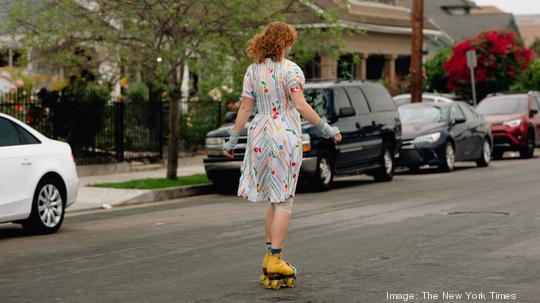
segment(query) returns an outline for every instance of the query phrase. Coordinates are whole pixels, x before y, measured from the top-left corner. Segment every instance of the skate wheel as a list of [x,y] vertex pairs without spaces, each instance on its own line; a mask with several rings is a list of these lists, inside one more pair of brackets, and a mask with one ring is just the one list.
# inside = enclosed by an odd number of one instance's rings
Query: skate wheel
[[271,285],[272,289],[280,289],[281,287],[281,281],[279,280],[272,280]]
[[267,278],[267,276],[263,274],[261,274],[259,278],[261,284],[264,284],[264,282]]
[[293,288],[295,285],[295,278],[288,278],[286,282],[287,287]]
[[270,280],[267,278],[265,278],[263,282],[263,285],[266,289],[270,289],[271,287]]

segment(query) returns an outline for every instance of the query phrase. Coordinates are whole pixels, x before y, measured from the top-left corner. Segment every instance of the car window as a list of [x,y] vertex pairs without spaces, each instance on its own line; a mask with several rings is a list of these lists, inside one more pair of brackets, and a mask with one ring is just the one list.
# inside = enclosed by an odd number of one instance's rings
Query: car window
[[339,114],[339,109],[345,107],[350,107],[352,106],[348,97],[345,92],[346,91],[342,88],[335,88],[334,91],[333,102],[334,100],[334,112],[336,115]]
[[465,117],[461,109],[456,105],[454,106],[452,106],[451,113],[451,121],[453,121],[457,118],[465,119]]
[[538,96],[534,98],[533,99],[531,106],[531,110],[532,109],[540,110],[539,96],[538,98]]
[[316,111],[319,116],[323,117],[327,116],[329,100],[329,89],[306,89],[304,93],[306,100],[312,107]]
[[376,112],[385,111],[391,111],[396,110],[396,106],[387,90],[382,85],[373,83],[365,83],[362,85],[362,89],[366,96],[368,100],[371,109]]
[[467,105],[459,104],[459,106],[462,110],[465,115],[465,119],[466,117],[467,121],[470,121],[478,119],[478,116],[474,113],[472,109],[470,109]]
[[0,118],[0,147],[11,146],[16,145],[20,145],[20,139],[18,134],[12,122],[4,118]]
[[476,108],[479,113],[485,115],[501,115],[528,112],[528,96],[505,96],[501,97],[488,98],[482,101]]
[[366,114],[370,112],[369,106],[365,97],[360,88],[356,87],[347,87],[345,89],[350,99],[355,106],[355,110],[360,114]]
[[37,144],[41,143],[38,139],[33,136],[32,134],[22,127],[21,127],[18,125],[14,125],[15,127],[18,131],[20,135],[22,142],[20,143],[25,144]]
[[437,123],[445,121],[446,112],[445,108],[438,107],[429,105],[417,104],[412,104],[399,107],[398,109],[400,116],[401,122],[404,124],[422,124]]

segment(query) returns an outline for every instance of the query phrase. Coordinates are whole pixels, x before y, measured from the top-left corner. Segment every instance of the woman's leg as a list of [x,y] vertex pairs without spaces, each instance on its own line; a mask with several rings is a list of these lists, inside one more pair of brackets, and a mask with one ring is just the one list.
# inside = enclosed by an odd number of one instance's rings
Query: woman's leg
[[288,233],[288,226],[289,226],[292,209],[293,198],[291,196],[289,199],[276,205],[274,211],[273,218],[270,231],[272,240],[272,248],[282,248]]
[[275,211],[275,208],[273,203],[269,203],[269,204],[266,215],[265,222],[265,232],[266,242],[268,243],[272,241],[271,230],[272,223]]

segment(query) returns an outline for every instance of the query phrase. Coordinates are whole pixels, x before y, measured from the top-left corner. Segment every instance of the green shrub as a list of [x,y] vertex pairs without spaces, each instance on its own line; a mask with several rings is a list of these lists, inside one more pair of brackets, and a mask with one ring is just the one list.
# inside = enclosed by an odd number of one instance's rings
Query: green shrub
[[128,101],[133,102],[139,102],[148,101],[150,92],[148,86],[145,84],[141,82],[137,83],[135,83],[131,85],[127,88],[125,93]]

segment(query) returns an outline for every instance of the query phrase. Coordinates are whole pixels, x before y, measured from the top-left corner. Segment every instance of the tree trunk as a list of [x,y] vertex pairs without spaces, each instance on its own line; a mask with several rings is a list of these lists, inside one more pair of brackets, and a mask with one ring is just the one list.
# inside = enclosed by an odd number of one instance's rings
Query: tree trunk
[[167,179],[173,179],[177,178],[177,172],[179,148],[179,128],[180,122],[179,103],[182,97],[181,80],[183,77],[183,64],[179,64],[181,70],[171,72],[170,83],[172,87],[169,91],[170,98],[169,103],[170,112],[169,113],[169,131],[170,129],[169,138],[168,155],[167,168]]
[[168,150],[167,173],[167,179],[175,179],[177,176],[177,172],[178,158],[179,148],[178,144],[179,140],[179,109],[179,103],[180,99],[177,93],[174,92],[175,88],[170,92],[169,109],[169,141]]
[[411,102],[422,102],[422,84],[423,78],[422,71],[423,27],[423,0],[413,0],[412,17],[412,48],[411,52],[410,75],[410,80]]

